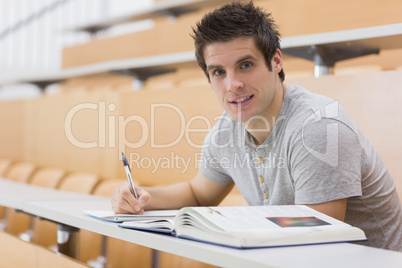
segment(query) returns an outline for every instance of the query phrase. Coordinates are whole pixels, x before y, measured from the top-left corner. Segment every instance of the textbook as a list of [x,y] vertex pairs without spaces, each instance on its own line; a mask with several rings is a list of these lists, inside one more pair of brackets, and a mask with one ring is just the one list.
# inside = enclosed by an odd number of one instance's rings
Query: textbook
[[331,243],[368,240],[362,230],[318,212],[304,205],[287,205],[285,206],[254,206],[232,207],[186,207],[179,210],[175,218],[124,222],[118,225],[118,227],[170,234],[177,237],[236,248],[252,248]]
[[111,222],[120,223],[126,221],[136,221],[147,220],[166,219],[170,219],[168,218],[174,219],[178,211],[179,210],[164,210],[146,211],[142,214],[114,214],[114,212],[109,210],[84,210],[84,214],[85,213],[92,217],[103,220]]

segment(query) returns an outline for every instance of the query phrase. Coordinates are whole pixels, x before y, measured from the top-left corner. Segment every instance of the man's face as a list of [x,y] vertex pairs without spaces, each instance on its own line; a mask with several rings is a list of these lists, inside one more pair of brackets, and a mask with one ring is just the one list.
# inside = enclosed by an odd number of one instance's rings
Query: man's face
[[244,37],[225,42],[212,43],[204,48],[204,56],[211,85],[225,111],[237,121],[244,123],[249,123],[253,119],[269,118],[279,113],[281,107],[283,96],[283,86],[278,75],[282,67],[282,55],[278,49],[271,62],[273,71],[269,71],[263,55],[256,46],[254,40],[250,37]]

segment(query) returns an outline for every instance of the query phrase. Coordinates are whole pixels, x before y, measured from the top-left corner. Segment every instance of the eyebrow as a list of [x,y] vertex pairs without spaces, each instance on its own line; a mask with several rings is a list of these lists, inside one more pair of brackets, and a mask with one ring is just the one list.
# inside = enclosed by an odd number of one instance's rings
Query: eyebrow
[[[241,58],[236,61],[236,65],[242,62],[249,60],[257,60],[254,56],[250,55],[247,55]],[[213,70],[214,69],[218,69],[222,68],[222,65],[211,65],[207,66],[207,71]]]
[[207,71],[211,71],[210,70],[222,68],[222,66],[220,65],[211,65],[207,66]]
[[255,60],[253,61],[257,60],[254,56],[250,55],[247,55],[243,57],[236,61],[236,64],[238,64],[244,61],[251,60]]

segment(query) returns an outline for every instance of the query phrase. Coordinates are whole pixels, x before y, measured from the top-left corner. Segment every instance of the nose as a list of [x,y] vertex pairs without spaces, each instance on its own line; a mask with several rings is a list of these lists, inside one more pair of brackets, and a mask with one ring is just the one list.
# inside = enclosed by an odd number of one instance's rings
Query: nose
[[241,90],[244,86],[244,84],[240,78],[234,73],[227,73],[226,78],[226,85],[227,91],[235,92],[236,91]]

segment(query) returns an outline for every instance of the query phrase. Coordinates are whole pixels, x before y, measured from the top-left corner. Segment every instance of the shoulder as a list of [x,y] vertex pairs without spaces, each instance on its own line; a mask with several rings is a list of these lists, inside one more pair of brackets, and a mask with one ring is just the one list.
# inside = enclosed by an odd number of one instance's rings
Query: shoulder
[[[325,112],[333,112],[340,107],[337,107],[339,103],[335,100],[331,98],[321,95],[313,93],[300,86],[296,85],[288,86],[284,99],[284,106],[287,110],[287,114],[289,115],[308,118],[313,114],[325,114]],[[334,114],[330,114],[329,116],[334,116]]]
[[286,93],[284,101],[284,107],[286,107],[286,113],[283,115],[288,119],[287,121],[294,130],[298,132],[305,130],[308,126],[315,125],[323,125],[332,124],[336,122],[344,125],[357,134],[358,130],[356,124],[354,123],[345,110],[338,101],[328,97],[310,92],[302,87],[295,85],[293,86],[289,86]]

